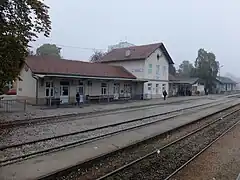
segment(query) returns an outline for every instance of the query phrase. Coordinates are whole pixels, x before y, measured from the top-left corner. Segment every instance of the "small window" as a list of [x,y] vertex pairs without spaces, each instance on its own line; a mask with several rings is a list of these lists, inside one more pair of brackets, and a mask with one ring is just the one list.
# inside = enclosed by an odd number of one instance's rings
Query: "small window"
[[166,84],[162,84],[162,91],[166,90]]
[[60,81],[60,85],[65,86],[69,86],[70,82],[69,84],[69,81]]
[[46,87],[53,87],[53,82],[46,82]]
[[160,55],[158,53],[157,55],[157,60],[159,60],[160,59]]
[[83,86],[83,81],[79,80],[78,83],[79,86]]
[[151,91],[152,87],[152,84],[150,82],[148,85],[148,91]]

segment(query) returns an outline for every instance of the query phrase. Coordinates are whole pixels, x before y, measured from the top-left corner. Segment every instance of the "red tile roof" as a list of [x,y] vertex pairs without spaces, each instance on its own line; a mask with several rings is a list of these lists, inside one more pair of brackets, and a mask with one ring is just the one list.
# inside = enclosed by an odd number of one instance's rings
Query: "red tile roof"
[[[171,58],[165,47],[163,43],[155,43],[157,44],[152,44],[137,46],[128,47],[126,48],[114,49],[106,54],[102,59],[100,62],[108,62],[124,60],[136,60],[145,59],[151,55],[156,49],[160,48],[170,64],[174,64],[174,63]],[[126,57],[126,52],[129,51],[131,55],[127,56]]]
[[124,68],[120,66],[113,66],[105,64],[95,63],[86,62],[61,59],[57,59],[56,57],[48,56],[30,56],[26,58],[26,63],[29,67],[33,73],[46,74],[58,74],[77,75],[81,76],[102,77],[121,78],[136,79],[136,77]]

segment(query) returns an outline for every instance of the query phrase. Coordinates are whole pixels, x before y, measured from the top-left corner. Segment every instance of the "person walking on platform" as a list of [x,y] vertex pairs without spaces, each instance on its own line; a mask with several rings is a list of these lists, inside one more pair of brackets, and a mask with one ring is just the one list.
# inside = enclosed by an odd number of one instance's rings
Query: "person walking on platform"
[[164,100],[166,100],[167,93],[165,89],[163,92]]
[[76,96],[76,100],[78,107],[80,104],[80,95],[77,91]]

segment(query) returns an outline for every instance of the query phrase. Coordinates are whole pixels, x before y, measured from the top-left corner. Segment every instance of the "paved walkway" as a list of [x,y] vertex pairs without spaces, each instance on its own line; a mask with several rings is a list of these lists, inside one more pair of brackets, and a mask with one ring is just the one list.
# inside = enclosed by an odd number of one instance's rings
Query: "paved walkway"
[[122,133],[96,141],[84,145],[71,148],[61,151],[37,157],[30,159],[17,163],[10,165],[4,166],[0,168],[0,179],[5,180],[15,180],[35,179],[45,175],[68,167],[90,159],[118,149],[127,146],[131,144],[170,130],[188,123],[196,120],[207,115],[220,110],[234,104],[239,103],[239,100],[233,100],[232,102],[221,105],[217,107],[210,108],[191,114],[172,119],[167,121],[163,121],[146,127]]
[[201,96],[173,97],[169,98],[165,101],[163,101],[163,99],[141,100],[143,101],[130,101],[125,103],[107,104],[99,104],[86,106],[81,108],[77,107],[70,108],[66,108],[44,109],[38,109],[35,107],[27,107],[27,111],[25,112],[16,112],[6,113],[0,112],[0,122],[18,120],[46,117],[57,116],[65,115],[70,114],[77,114],[81,115],[91,113],[102,112],[107,111],[111,111],[119,109],[126,109],[152,105],[161,104],[171,103],[184,101],[201,99],[205,99],[209,98],[216,99],[220,97],[223,97],[223,95],[210,95],[208,96]]

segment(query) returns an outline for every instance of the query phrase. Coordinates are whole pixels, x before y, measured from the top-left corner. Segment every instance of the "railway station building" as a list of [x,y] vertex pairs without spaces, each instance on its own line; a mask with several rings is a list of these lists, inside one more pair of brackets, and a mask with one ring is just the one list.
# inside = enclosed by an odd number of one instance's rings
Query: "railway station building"
[[144,99],[161,98],[164,90],[169,91],[169,65],[174,64],[163,43],[157,43],[153,44],[114,49],[109,52],[98,62],[94,63],[79,61],[66,60],[48,56],[31,56],[27,57],[25,65],[20,74],[20,79],[17,83],[17,98],[21,99],[25,99],[32,104],[48,104],[55,100],[59,100],[63,103],[68,104],[76,103],[76,93],[79,92],[82,102],[90,102],[111,101],[125,99]]
[[138,46],[134,46],[123,48],[114,49],[109,52],[101,59],[100,63],[118,66],[122,66],[131,73],[139,80],[145,82],[143,90],[144,98],[158,98],[162,97],[163,90],[169,91],[169,65],[174,63],[163,43],[157,43],[155,44],[151,44]]
[[26,99],[29,104],[48,104],[58,100],[62,103],[67,104],[71,104],[76,102],[76,93],[79,92],[81,102],[86,101],[98,102],[101,101],[111,101],[125,99],[138,99],[142,98],[144,81],[136,78],[133,74],[127,71],[124,67],[105,64],[93,63],[87,62],[58,59],[54,57],[32,56],[27,57],[25,65],[20,74],[20,79],[17,83],[17,99]]

